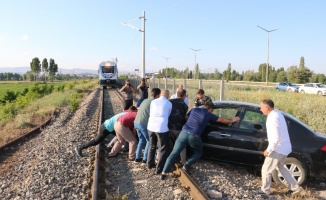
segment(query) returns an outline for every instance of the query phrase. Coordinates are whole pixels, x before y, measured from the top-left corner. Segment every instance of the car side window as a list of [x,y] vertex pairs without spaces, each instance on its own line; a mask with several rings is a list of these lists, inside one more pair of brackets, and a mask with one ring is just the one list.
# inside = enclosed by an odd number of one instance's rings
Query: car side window
[[[222,117],[230,119],[234,118],[237,114],[238,112],[238,108],[215,108],[212,113],[220,117]],[[215,122],[211,124],[216,124],[226,126],[226,125],[222,123]],[[230,123],[229,125],[231,125]]]
[[266,116],[263,115],[260,111],[250,110],[246,110],[243,118],[240,122],[239,128],[242,129],[252,130],[255,131],[259,130],[260,131],[266,131]]

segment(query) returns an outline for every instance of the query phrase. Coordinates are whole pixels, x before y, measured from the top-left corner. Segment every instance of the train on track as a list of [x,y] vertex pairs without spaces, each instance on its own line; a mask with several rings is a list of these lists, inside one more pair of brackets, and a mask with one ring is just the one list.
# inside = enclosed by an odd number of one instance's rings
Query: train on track
[[117,84],[118,76],[118,70],[117,65],[115,62],[109,61],[104,61],[99,64],[98,75],[99,73],[99,84],[102,86],[115,86],[116,82]]

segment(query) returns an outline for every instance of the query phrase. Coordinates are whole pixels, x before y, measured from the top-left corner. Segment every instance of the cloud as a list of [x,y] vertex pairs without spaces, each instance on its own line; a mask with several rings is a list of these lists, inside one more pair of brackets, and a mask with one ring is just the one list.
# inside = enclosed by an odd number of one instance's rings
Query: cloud
[[152,47],[148,50],[152,52],[157,52],[158,50],[158,48],[156,47]]
[[28,36],[26,35],[24,35],[19,38],[23,41],[27,41],[28,40]]

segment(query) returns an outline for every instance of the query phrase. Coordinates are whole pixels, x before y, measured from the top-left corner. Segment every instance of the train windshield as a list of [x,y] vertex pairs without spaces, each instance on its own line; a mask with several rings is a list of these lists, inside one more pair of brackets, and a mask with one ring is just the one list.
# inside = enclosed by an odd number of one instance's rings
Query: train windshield
[[102,72],[105,73],[114,73],[114,66],[103,66],[102,68]]

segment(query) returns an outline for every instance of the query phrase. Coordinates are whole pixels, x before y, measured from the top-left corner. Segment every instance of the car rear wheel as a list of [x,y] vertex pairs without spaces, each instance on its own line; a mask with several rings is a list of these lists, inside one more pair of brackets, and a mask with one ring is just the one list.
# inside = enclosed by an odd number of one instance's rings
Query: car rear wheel
[[[303,163],[297,159],[292,157],[288,157],[287,159],[286,157],[285,163],[284,165],[298,184],[299,185],[303,184],[306,180],[307,174],[306,168],[305,168]],[[275,169],[272,173],[272,175],[274,182],[278,183],[287,184],[286,180],[284,178],[280,172],[276,170]]]
[[320,91],[318,91],[317,95],[320,96],[322,96],[322,92]]
[[305,91],[303,90],[300,91],[302,92],[300,93],[305,94]]

